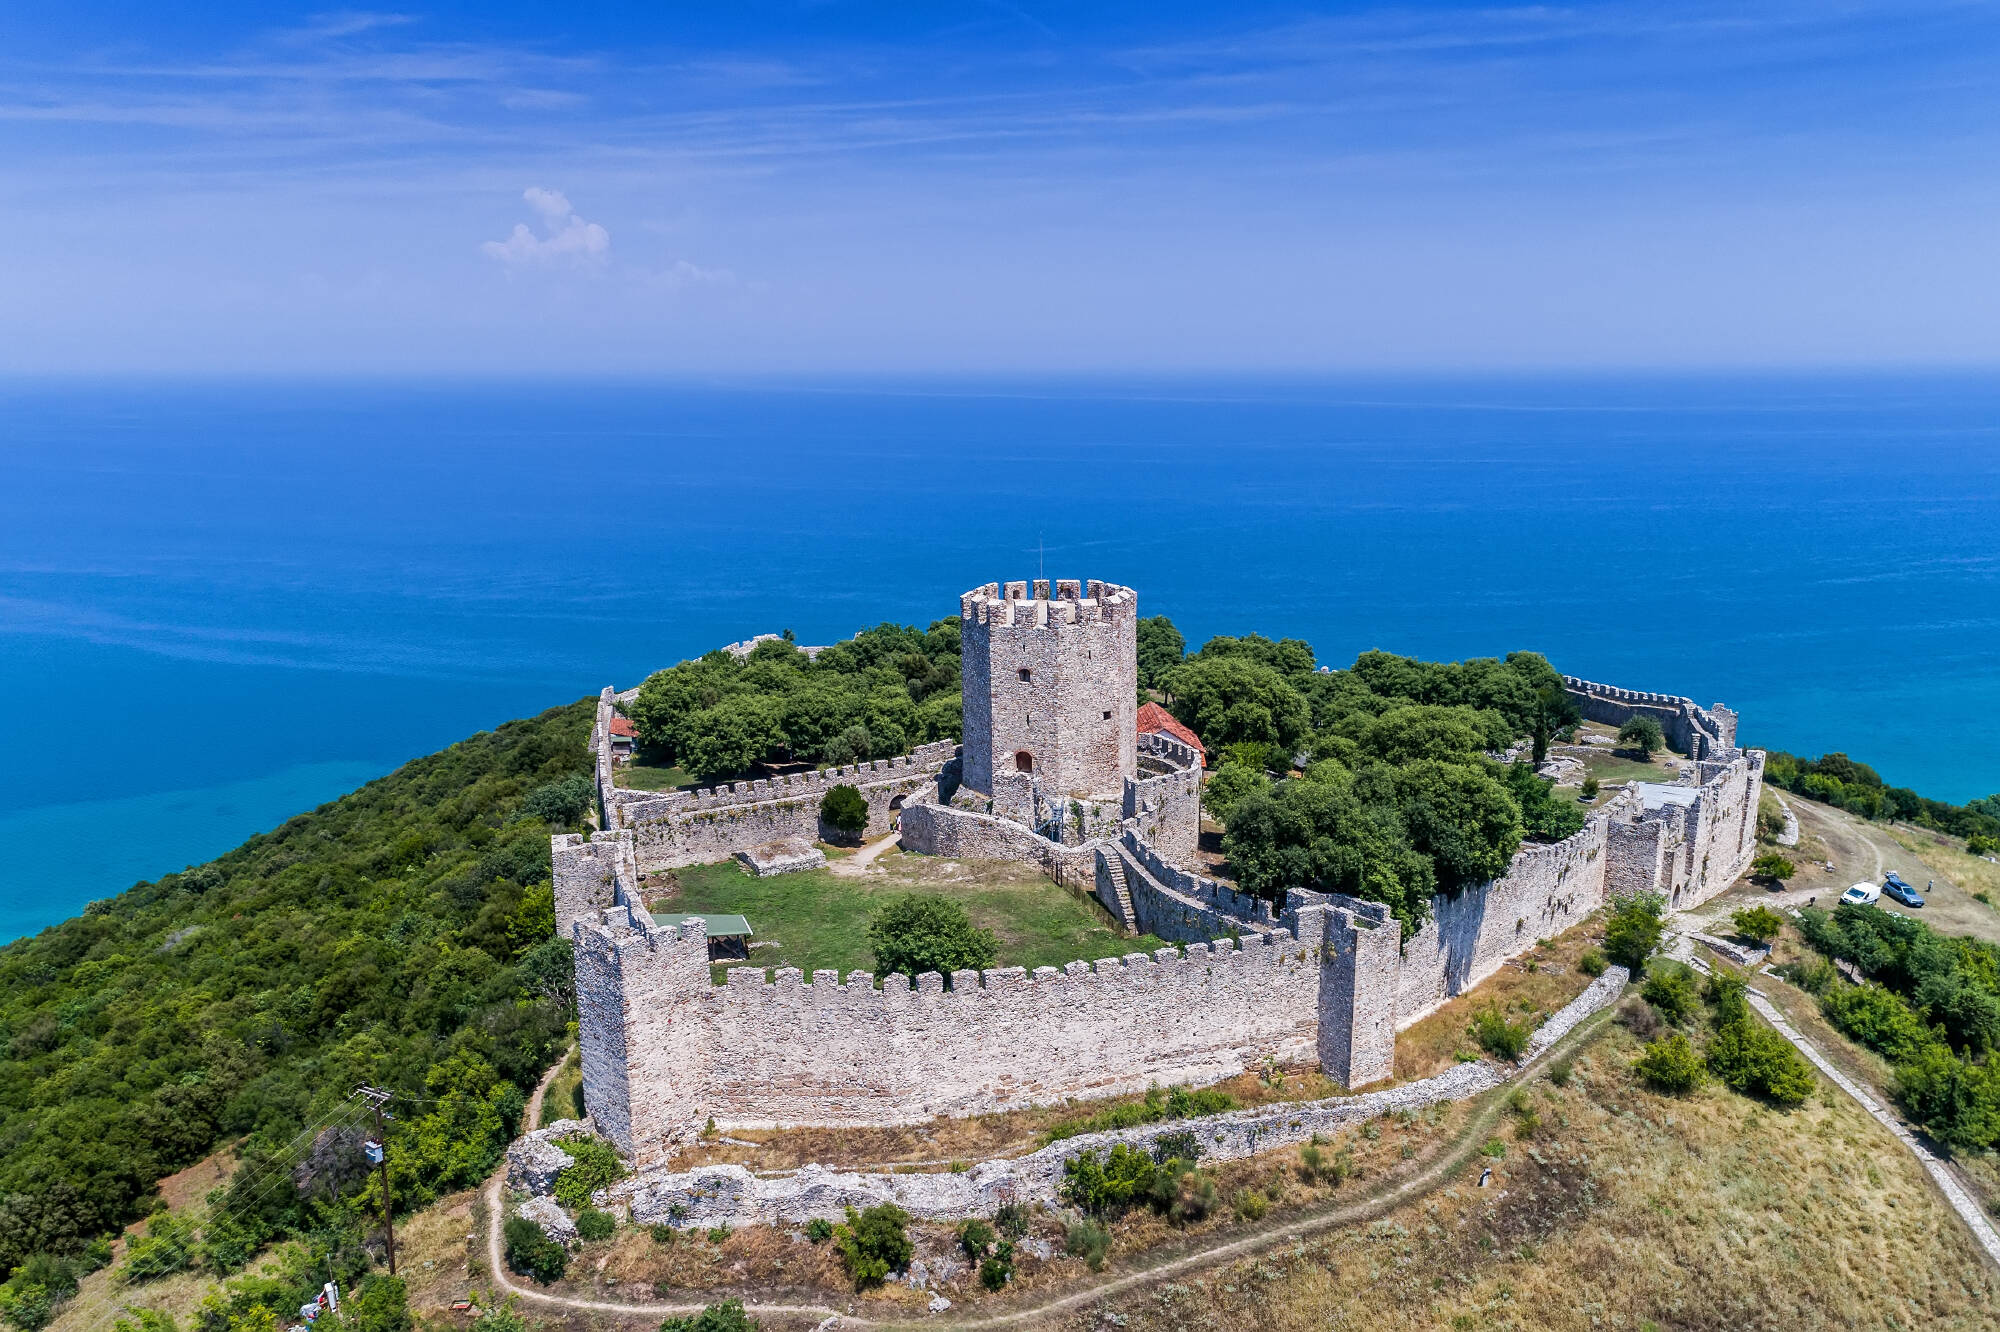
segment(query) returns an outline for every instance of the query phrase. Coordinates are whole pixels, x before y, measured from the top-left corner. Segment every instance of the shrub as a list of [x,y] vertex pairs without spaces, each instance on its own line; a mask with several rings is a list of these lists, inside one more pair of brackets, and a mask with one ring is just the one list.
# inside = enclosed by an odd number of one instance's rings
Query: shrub
[[1942,1141],[1964,1148],[1987,1149],[2000,1145],[2000,1063],[1977,1064],[1935,1042],[1896,1069],[1895,1093],[1909,1116]]
[[658,1223],[649,1227],[649,1234],[654,1242],[665,1245],[671,1245],[677,1238],[677,1232],[671,1225],[664,1223]]
[[[1151,1123],[1215,1114],[1236,1108],[1238,1103],[1232,1095],[1218,1089],[1190,1089],[1177,1085],[1163,1092],[1157,1087],[1149,1088],[1143,1100],[1110,1107],[1085,1116],[1059,1122],[1042,1133],[1044,1144],[1084,1134],[1136,1127]],[[1188,1159],[1195,1160],[1195,1153],[1180,1153]]]
[[1594,946],[1585,949],[1578,959],[1578,969],[1584,975],[1595,978],[1603,975],[1608,965],[1606,958],[1601,950]]
[[859,1290],[882,1284],[891,1272],[903,1269],[913,1256],[914,1248],[907,1234],[909,1214],[893,1204],[877,1204],[859,1213],[850,1206],[846,1211],[846,1222],[836,1230],[834,1238],[850,1277]]
[[828,790],[822,799],[819,818],[827,827],[850,837],[858,835],[865,831],[871,814],[866,799],[855,786],[847,784],[837,784]]
[[192,1263],[196,1250],[196,1233],[192,1221],[170,1212],[160,1212],[147,1221],[145,1234],[131,1240],[121,1275],[127,1283],[137,1283],[158,1278],[184,1269]]
[[510,1270],[544,1285],[552,1284],[565,1274],[569,1255],[563,1246],[547,1236],[539,1226],[525,1218],[516,1216],[508,1219],[503,1226],[503,1245],[505,1261]]
[[991,931],[973,926],[962,906],[941,896],[912,895],[898,898],[875,912],[870,922],[869,936],[878,975],[900,973],[914,976],[933,971],[943,974],[948,985],[951,972],[960,969],[980,969],[991,965],[997,956],[997,941]]
[[1661,1024],[1657,1011],[1647,1004],[1636,999],[1628,999],[1619,1010],[1618,1019],[1633,1035],[1641,1040],[1649,1040],[1658,1033]]
[[416,1321],[409,1310],[405,1283],[400,1277],[372,1273],[364,1278],[342,1308],[343,1322],[355,1332],[411,1332]]
[[623,1165],[614,1148],[608,1143],[594,1137],[584,1136],[557,1141],[557,1145],[572,1158],[572,1164],[557,1174],[553,1191],[557,1201],[572,1209],[588,1207],[593,1192],[615,1181],[623,1175]]
[[824,1218],[814,1218],[808,1222],[805,1228],[805,1233],[809,1241],[815,1244],[823,1243],[832,1237],[835,1229],[832,1223]]
[[1779,935],[1783,925],[1783,917],[1776,911],[1761,905],[1734,911],[1731,918],[1734,931],[1739,937],[1767,945]]
[[1240,1219],[1253,1222],[1262,1219],[1268,1211],[1269,1200],[1261,1191],[1249,1189],[1238,1190],[1231,1201],[1237,1215]]
[[1585,800],[1594,800],[1600,792],[1601,786],[1598,777],[1593,774],[1586,776],[1581,785],[1580,793]]
[[1664,930],[1665,899],[1659,893],[1641,892],[1618,898],[1607,926],[1604,949],[1610,960],[1626,967],[1634,976],[1642,974],[1645,963],[1657,948]]
[[748,1316],[740,1301],[730,1300],[717,1305],[706,1306],[699,1315],[667,1318],[661,1325],[660,1332],[757,1332],[761,1324]]
[[610,1213],[591,1206],[584,1206],[577,1215],[575,1223],[580,1240],[593,1242],[611,1238],[616,1229],[616,1218]]
[[1648,715],[1641,714],[1628,719],[1617,732],[1617,738],[1620,743],[1638,751],[1649,761],[1653,753],[1664,747],[1665,740],[1661,726],[1658,720]]
[[1716,1011],[1716,1019],[1718,1026],[1748,1019],[1747,980],[1739,973],[1717,965],[1711,972],[1703,991],[1703,997]]
[[1065,1252],[1071,1256],[1082,1258],[1092,1271],[1102,1270],[1105,1265],[1111,1242],[1110,1234],[1104,1226],[1093,1220],[1083,1219],[1068,1225],[1065,1235]]
[[1801,1105],[1818,1086],[1811,1068],[1784,1037],[1746,1017],[1722,1023],[1708,1045],[1708,1065],[1718,1078],[1738,1092],[1759,1095],[1782,1107]]
[[1066,1162],[1062,1193],[1064,1199],[1084,1212],[1097,1216],[1115,1215],[1148,1198],[1160,1166],[1148,1155],[1125,1143],[1115,1143],[1105,1155],[1094,1151],[1084,1152]]
[[1815,957],[1807,960],[1782,964],[1775,969],[1779,975],[1805,991],[1816,996],[1825,996],[1833,986],[1838,973],[1829,960],[1822,957]]
[[[1779,851],[1762,852],[1753,858],[1750,869],[1753,878],[1780,882],[1793,877],[1796,872],[1796,865]],[[1775,927],[1770,935],[1748,937],[1775,938]],[[1752,910],[1769,910],[1762,908],[1752,908]]]
[[1011,1239],[1018,1240],[1027,1234],[1030,1222],[1030,1210],[1027,1205],[1017,1202],[1009,1202],[1001,1205],[994,1214],[993,1223],[1000,1233]]
[[[1905,1001],[1879,984],[1871,983],[1827,989],[1819,1001],[1822,1012],[1837,1030],[1898,1063],[1914,1058],[1936,1039]],[[1833,969],[1822,960],[1829,972]]]
[[1692,1090],[1704,1079],[1703,1061],[1684,1033],[1675,1032],[1665,1038],[1649,1044],[1641,1058],[1634,1063],[1633,1069],[1652,1089],[1671,1094],[1683,1094]]
[[731,1230],[727,1225],[719,1225],[710,1228],[706,1233],[706,1238],[709,1243],[718,1247],[726,1243],[730,1236]]
[[986,1221],[975,1218],[964,1221],[957,1229],[957,1239],[968,1260],[977,1263],[994,1243],[997,1237],[994,1228]]
[[1002,1242],[1002,1252],[987,1258],[979,1265],[979,1278],[983,1287],[989,1291],[999,1291],[1013,1275],[1012,1245]]
[[1508,1022],[1497,1008],[1489,1007],[1476,1014],[1470,1025],[1470,1031],[1480,1046],[1493,1056],[1510,1062],[1518,1059],[1528,1043],[1530,1032],[1526,1024]]
[[1547,1069],[1547,1077],[1549,1082],[1560,1089],[1567,1086],[1573,1074],[1573,1058],[1565,1057],[1549,1065]]
[[1205,1170],[1181,1168],[1182,1162],[1172,1162],[1173,1169],[1163,1173],[1162,1178],[1169,1186],[1163,1190],[1155,1189],[1164,1197],[1165,1205],[1162,1209],[1170,1221],[1178,1225],[1192,1224],[1206,1218],[1216,1207],[1219,1194],[1214,1178]]
[[1657,1010],[1666,1021],[1675,1026],[1681,1025],[1697,1010],[1698,998],[1691,969],[1678,964],[1664,963],[1656,967],[1641,989],[1641,996]]
[[52,1320],[61,1304],[77,1292],[78,1275],[70,1263],[52,1255],[38,1253],[26,1259],[0,1289],[0,1316],[24,1332],[37,1332]]

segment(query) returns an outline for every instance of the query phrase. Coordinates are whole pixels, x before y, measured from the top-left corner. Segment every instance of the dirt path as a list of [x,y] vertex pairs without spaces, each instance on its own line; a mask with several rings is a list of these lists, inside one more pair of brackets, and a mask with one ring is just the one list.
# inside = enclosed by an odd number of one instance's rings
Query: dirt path
[[[1182,1252],[1164,1251],[1140,1260],[1140,1265],[1031,1305],[972,1319],[933,1315],[921,1319],[922,1325],[974,1329],[1013,1327],[1090,1304],[1108,1296],[1257,1254],[1320,1232],[1377,1218],[1445,1183],[1473,1157],[1505,1112],[1505,1092],[1536,1076],[1561,1052],[1572,1052],[1608,1021],[1615,1009],[1609,1005],[1579,1022],[1577,1027],[1525,1064],[1500,1088],[1487,1092],[1456,1138],[1433,1162],[1384,1190],[1337,1206],[1329,1204],[1219,1244]],[[555,1295],[515,1283],[506,1268],[500,1240],[505,1166],[487,1184],[487,1254],[492,1280],[501,1292],[533,1304],[647,1318],[698,1313],[706,1305],[681,1303],[628,1303]],[[818,1304],[745,1302],[745,1310],[755,1316],[789,1316],[822,1319],[821,1329],[914,1326],[919,1320],[907,1315],[871,1318]]]
[[882,854],[900,845],[900,832],[898,831],[864,847],[852,856],[829,861],[827,868],[830,874],[843,877],[861,877]]

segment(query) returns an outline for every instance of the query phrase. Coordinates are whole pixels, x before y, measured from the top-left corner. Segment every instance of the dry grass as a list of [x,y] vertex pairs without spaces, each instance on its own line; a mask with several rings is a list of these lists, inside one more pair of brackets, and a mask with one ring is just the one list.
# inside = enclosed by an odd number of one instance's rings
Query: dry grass
[[[782,1171],[813,1163],[845,1169],[891,1169],[905,1165],[947,1169],[952,1162],[970,1162],[1022,1154],[1041,1146],[1043,1133],[1061,1122],[1143,1099],[1143,1092],[967,1118],[939,1117],[923,1124],[895,1127],[828,1127],[773,1130],[731,1130],[721,1139],[678,1149],[670,1160],[675,1170],[699,1165],[734,1163],[759,1171]],[[1261,1071],[1247,1073],[1209,1085],[1232,1095],[1241,1106],[1321,1099],[1345,1094],[1345,1090],[1313,1066],[1288,1066],[1277,1069],[1278,1078],[1268,1083]]]
[[1496,1005],[1511,1022],[1530,1016],[1536,1025],[1580,994],[1592,980],[1576,968],[1577,959],[1589,947],[1602,945],[1603,921],[1595,916],[1554,939],[1540,942],[1532,952],[1507,962],[1492,976],[1397,1035],[1394,1073],[1399,1080],[1409,1081],[1432,1077],[1480,1050],[1467,1031],[1473,1014]]
[[1542,1125],[1533,1141],[1510,1143],[1490,1189],[1477,1189],[1474,1168],[1461,1181],[1366,1225],[1348,1227],[1259,1260],[1238,1263],[1044,1324],[1078,1329],[1117,1324],[1132,1329],[1401,1329],[1434,1328],[1660,1329],[1991,1328],[2000,1284],[1917,1164],[1845,1096],[1833,1095],[1785,1115],[1715,1087],[1676,1101],[1641,1090],[1626,1071],[1638,1045],[1622,1028],[1607,1023],[1562,1088],[1541,1083],[1531,1094]]

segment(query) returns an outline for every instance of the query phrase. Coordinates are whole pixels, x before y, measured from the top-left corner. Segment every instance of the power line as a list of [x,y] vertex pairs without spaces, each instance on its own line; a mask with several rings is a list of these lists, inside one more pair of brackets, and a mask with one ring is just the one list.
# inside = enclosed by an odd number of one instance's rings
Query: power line
[[373,1110],[377,1132],[370,1155],[379,1167],[382,1191],[382,1209],[386,1238],[388,1267],[391,1277],[396,1274],[395,1243],[389,1177],[386,1161],[386,1127],[383,1107],[393,1097],[393,1093],[364,1084],[353,1095],[368,1102]]

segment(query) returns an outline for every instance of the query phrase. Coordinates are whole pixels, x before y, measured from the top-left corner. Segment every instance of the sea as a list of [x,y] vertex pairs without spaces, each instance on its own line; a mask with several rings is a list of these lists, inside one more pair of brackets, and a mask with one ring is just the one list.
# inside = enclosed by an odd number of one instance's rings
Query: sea
[[0,384],[0,941],[41,930],[107,895],[197,862],[453,740],[763,631],[826,643],[883,620],[923,624],[955,613],[959,591],[995,578],[1095,577],[1133,585],[1143,614],[1169,614],[1191,640],[1247,632],[1304,638],[1335,667],[1372,648],[1449,659],[1534,648],[1572,674],[1736,707],[1746,743],[1812,753],[1841,749],[1929,796],[1958,801],[2000,790],[2000,376],[1850,375],[1457,379],[625,382],[72,381]]

